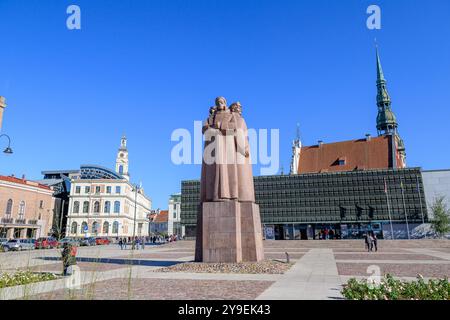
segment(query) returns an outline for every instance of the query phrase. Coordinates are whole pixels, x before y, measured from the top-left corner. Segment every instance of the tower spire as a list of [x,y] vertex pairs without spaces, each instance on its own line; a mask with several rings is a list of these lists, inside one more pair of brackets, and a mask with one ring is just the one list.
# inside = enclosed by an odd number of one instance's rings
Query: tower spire
[[120,147],[119,148],[116,159],[116,172],[121,175],[126,179],[129,180],[129,175],[128,168],[129,164],[128,155],[127,143],[127,139],[125,135],[123,135],[121,139]]
[[397,167],[401,168],[406,167],[406,156],[404,143],[399,134],[398,133],[398,125],[396,117],[391,108],[391,99],[387,90],[387,82],[384,76],[377,43],[376,45],[375,43],[376,52],[377,82],[376,80],[377,90],[377,105],[378,109],[377,122],[377,129],[379,137],[388,135],[392,137],[392,167],[397,168]]
[[300,127],[299,123],[297,123],[296,132],[296,137],[292,144],[292,154],[290,170],[290,174],[296,174],[299,172],[298,169],[300,157],[301,148],[300,131]]
[[391,99],[387,90],[387,82],[384,76],[379,55],[378,47],[376,44],[376,55],[377,77],[376,86],[377,84],[377,105],[378,109],[377,124],[378,135],[383,135],[391,133],[396,133],[398,125],[395,115],[391,109]]

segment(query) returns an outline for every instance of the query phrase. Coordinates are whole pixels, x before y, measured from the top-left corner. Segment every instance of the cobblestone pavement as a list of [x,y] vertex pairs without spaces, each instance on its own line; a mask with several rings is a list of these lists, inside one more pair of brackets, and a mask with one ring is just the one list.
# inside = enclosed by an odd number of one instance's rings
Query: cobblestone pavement
[[[340,285],[352,277],[367,277],[373,274],[368,272],[368,266],[378,266],[383,274],[389,273],[395,276],[415,278],[418,273],[426,277],[439,277],[450,276],[450,240],[415,240],[379,241],[378,252],[366,252],[363,240],[348,241],[344,240],[321,240],[319,241],[264,241],[266,259],[286,260],[285,252],[288,252],[296,270],[301,272],[301,266],[308,265],[305,257],[313,250],[327,250],[327,258],[323,263],[328,265],[323,273],[310,276],[305,273],[301,274],[302,279],[297,282],[305,288],[306,294],[296,295],[296,275],[289,271],[289,279],[284,275],[256,275],[208,274],[173,272],[158,272],[160,268],[193,260],[195,241],[183,241],[162,245],[153,246],[147,245],[144,250],[134,251],[128,249],[123,251],[116,245],[78,248],[78,265],[82,272],[93,272],[99,275],[108,273],[108,277],[94,277],[102,280],[84,286],[74,298],[81,299],[87,292],[88,287],[94,288],[94,295],[87,298],[104,299],[254,299],[278,283],[280,296],[289,291],[295,299],[308,299],[308,292],[314,293],[316,298],[338,297],[339,289],[336,289],[335,278],[340,279]],[[30,267],[35,270],[61,272],[60,249],[0,253],[0,271],[11,271]],[[32,297],[41,299],[46,297],[63,299],[70,298],[64,290],[57,291]],[[328,282],[333,282],[333,288],[325,288]],[[283,283],[291,285],[283,290]],[[333,275],[326,275],[327,271],[333,271]],[[322,292],[327,292],[326,296],[321,296]]]
[[41,299],[45,300],[54,299],[60,300],[65,299],[80,299],[84,300],[99,299],[119,299],[148,300],[152,299],[175,300],[202,300],[207,299],[230,300],[253,300],[262,292],[274,282],[268,281],[245,281],[223,280],[193,280],[179,279],[175,280],[169,279],[130,279],[112,279],[112,280],[97,282],[93,284],[84,286],[81,290],[58,290],[50,293],[34,296],[33,299]]

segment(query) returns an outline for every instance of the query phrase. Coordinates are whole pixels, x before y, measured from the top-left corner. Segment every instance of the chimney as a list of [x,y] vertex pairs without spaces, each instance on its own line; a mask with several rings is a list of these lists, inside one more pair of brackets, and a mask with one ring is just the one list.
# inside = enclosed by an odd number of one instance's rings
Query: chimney
[[320,141],[319,139],[318,144],[319,147],[323,145],[323,141],[321,139]]
[[25,180],[25,174],[22,175],[22,180],[26,181]]
[[371,141],[371,135],[367,133],[365,136],[366,136],[366,141]]

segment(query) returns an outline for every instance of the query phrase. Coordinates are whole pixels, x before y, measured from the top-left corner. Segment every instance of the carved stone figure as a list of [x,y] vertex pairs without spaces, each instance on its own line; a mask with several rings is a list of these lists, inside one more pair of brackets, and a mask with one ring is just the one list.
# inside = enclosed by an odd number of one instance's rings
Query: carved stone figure
[[210,108],[210,114],[203,127],[205,141],[201,177],[201,200],[197,217],[197,231],[195,261],[208,262],[226,262],[261,261],[263,257],[262,234],[259,207],[255,202],[253,179],[247,126],[242,115],[242,107],[239,102],[233,103],[228,110],[225,98],[219,96],[215,101],[215,108]]

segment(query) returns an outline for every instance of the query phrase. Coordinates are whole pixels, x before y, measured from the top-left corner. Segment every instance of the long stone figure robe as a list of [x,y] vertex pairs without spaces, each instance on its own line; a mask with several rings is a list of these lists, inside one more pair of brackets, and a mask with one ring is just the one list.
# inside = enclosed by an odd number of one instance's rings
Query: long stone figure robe
[[[242,202],[255,202],[254,186],[250,151],[248,137],[248,129],[244,119],[237,111],[232,113],[233,118],[231,127],[235,128],[236,157],[238,185],[238,191],[239,195],[238,200]],[[248,157],[244,157],[247,153]]]
[[237,170],[236,161],[235,133],[232,123],[233,117],[229,109],[222,111],[217,111],[214,118],[213,126],[206,129],[205,134],[206,140],[211,139],[210,142],[205,143],[202,168],[201,191],[201,202],[212,202],[237,199],[239,198]]

